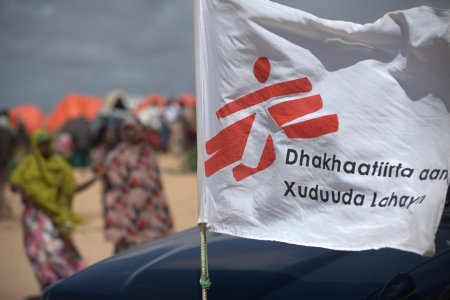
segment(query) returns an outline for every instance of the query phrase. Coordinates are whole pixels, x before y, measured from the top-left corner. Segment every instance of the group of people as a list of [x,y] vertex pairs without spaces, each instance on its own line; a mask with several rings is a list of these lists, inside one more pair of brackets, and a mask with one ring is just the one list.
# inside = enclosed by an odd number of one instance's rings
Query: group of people
[[173,229],[173,222],[161,181],[161,176],[153,148],[146,137],[146,130],[138,118],[124,110],[120,114],[116,112],[103,116],[100,139],[96,144],[92,164],[93,176],[82,183],[76,182],[70,162],[57,152],[54,146],[58,141],[46,129],[39,129],[31,135],[31,153],[22,159],[10,174],[10,183],[13,191],[20,193],[24,207],[22,221],[26,253],[42,289],[47,287],[85,267],[85,263],[71,238],[73,231],[83,224],[83,218],[72,211],[72,204],[75,194],[87,188],[99,179],[103,186],[101,198],[104,210],[104,231],[106,239],[114,244],[116,253],[136,245],[169,235]]
[[65,156],[72,166],[79,167],[85,167],[96,163],[98,158],[102,156],[104,151],[108,151],[120,141],[119,126],[124,117],[133,113],[145,129],[144,139],[151,145],[153,150],[175,154],[182,154],[196,146],[196,130],[195,105],[186,106],[180,99],[170,98],[162,107],[160,103],[154,102],[138,109],[131,109],[125,95],[118,90],[108,95],[105,107],[98,115],[96,119],[91,122],[82,117],[69,120],[60,129],[55,139],[56,151]]

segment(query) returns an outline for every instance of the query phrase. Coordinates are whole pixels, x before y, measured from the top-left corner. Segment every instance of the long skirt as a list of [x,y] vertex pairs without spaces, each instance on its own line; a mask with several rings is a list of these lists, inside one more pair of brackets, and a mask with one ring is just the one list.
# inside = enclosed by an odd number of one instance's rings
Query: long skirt
[[22,218],[22,222],[24,234],[24,241],[26,253],[31,263],[33,271],[39,282],[42,291],[49,286],[71,275],[84,268],[85,264],[70,238],[61,235],[48,216],[28,201],[25,201],[25,207]]

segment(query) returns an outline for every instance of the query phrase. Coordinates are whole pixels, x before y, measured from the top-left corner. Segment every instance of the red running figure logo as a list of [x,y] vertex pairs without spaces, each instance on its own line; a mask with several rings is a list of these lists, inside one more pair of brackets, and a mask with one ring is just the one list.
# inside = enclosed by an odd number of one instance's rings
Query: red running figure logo
[[[281,127],[288,138],[297,138],[310,139],[338,131],[339,124],[337,114],[331,114],[283,126],[296,119],[320,110],[323,105],[321,95],[313,95],[283,102],[271,106],[267,110],[276,123]],[[205,173],[208,178],[220,170],[242,159],[247,142],[256,114],[255,113],[234,123],[225,128],[212,138],[206,142],[206,151],[208,155],[214,155],[205,161]],[[257,105],[272,98],[300,93],[310,92],[312,88],[311,81],[306,77],[305,77],[270,85],[236,99],[220,108],[216,113],[217,118],[224,118],[244,109]],[[236,181],[240,181],[271,166],[276,158],[272,136],[268,135],[259,161],[256,167],[250,167],[242,163],[233,168],[233,175]],[[265,57],[260,57],[255,62],[253,72],[256,79],[262,83],[266,82],[270,73],[270,61]]]

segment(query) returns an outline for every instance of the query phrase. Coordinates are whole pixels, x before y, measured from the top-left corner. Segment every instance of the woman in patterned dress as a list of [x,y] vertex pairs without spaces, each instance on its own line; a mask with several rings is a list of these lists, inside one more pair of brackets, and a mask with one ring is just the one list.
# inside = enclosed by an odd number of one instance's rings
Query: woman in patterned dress
[[85,265],[80,255],[72,242],[70,235],[75,228],[82,223],[82,218],[71,211],[72,198],[75,192],[83,190],[95,181],[95,177],[81,185],[77,186],[71,168],[61,156],[53,152],[50,133],[39,128],[32,136],[32,145],[33,153],[24,158],[15,169],[11,176],[12,190],[21,193],[24,206],[22,221],[24,236],[25,250],[42,290],[64,278],[82,269]]
[[105,238],[115,244],[115,254],[132,246],[151,241],[158,238],[166,236],[172,231],[173,221],[166,201],[161,182],[159,168],[153,151],[149,144],[145,142],[143,128],[137,119],[129,117],[122,124],[121,130],[122,142],[106,157],[104,168],[108,171],[104,176],[105,187],[103,200],[105,223]]

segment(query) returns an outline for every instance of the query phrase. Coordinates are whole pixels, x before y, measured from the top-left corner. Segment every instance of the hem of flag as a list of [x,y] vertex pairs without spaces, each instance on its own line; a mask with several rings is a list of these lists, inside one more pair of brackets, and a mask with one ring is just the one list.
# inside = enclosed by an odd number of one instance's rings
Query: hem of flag
[[223,234],[235,236],[245,238],[259,240],[281,242],[296,245],[321,248],[342,251],[358,251],[377,250],[387,248],[404,251],[411,252],[419,255],[424,256],[430,257],[434,255],[435,249],[431,251],[420,251],[420,250],[399,245],[387,245],[380,247],[344,247],[327,244],[311,243],[304,242],[298,243],[288,240],[281,238],[271,238],[250,234],[243,232],[237,232],[233,230],[227,229],[222,226],[216,226],[212,224],[208,223],[207,225],[208,231]]
[[209,225],[208,222],[207,218],[203,217],[199,217],[197,221],[197,224],[200,224],[205,223]]

